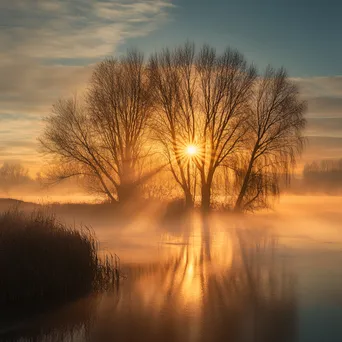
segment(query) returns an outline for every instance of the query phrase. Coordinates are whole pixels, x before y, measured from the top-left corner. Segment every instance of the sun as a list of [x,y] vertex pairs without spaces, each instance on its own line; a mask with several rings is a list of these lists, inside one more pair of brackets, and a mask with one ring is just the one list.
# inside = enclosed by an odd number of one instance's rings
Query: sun
[[198,149],[197,146],[193,145],[188,145],[186,148],[186,154],[189,156],[194,156],[198,153]]

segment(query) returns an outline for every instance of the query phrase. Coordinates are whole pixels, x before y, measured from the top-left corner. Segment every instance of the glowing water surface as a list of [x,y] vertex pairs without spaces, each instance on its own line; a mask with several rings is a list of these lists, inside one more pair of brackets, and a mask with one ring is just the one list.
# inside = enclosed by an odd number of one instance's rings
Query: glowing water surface
[[241,218],[215,213],[205,217],[197,213],[170,221],[159,221],[161,214],[158,207],[146,208],[128,222],[91,222],[104,248],[120,255],[124,277],[115,291],[101,296],[93,295],[70,304],[52,312],[33,316],[28,319],[0,326],[0,339],[51,341],[240,341],[280,342],[284,341],[337,342],[342,340],[342,214],[340,197],[284,197],[274,212],[267,212]]

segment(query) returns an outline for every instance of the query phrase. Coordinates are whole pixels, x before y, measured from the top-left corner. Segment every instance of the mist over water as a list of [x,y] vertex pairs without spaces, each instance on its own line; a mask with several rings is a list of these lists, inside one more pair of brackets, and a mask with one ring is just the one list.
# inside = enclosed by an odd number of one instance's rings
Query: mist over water
[[0,0],[0,39],[3,47],[0,58],[0,341],[162,342],[342,342],[342,44],[341,1],[282,1],[80,0]]
[[242,217],[215,212],[205,216],[198,213],[163,221],[164,212],[158,204],[144,208],[125,220],[95,216],[64,214],[64,220],[87,223],[93,227],[100,241],[102,250],[112,251],[120,256],[123,278],[115,291],[102,295],[93,295],[42,315],[30,315],[29,319],[2,324],[0,328],[0,339],[51,341],[65,340],[80,341],[218,341],[340,341],[342,330],[340,323],[342,318],[342,233],[340,225],[342,217],[340,210],[341,197],[315,196],[284,196],[276,206],[275,210]]

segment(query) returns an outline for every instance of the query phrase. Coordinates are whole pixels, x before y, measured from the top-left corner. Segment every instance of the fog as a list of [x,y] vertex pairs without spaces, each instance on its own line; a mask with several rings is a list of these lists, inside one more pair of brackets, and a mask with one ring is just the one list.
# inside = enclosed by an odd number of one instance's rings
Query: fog
[[[56,340],[56,333],[64,334],[71,333],[75,339],[95,341],[118,338],[122,341],[138,341],[143,334],[149,341],[199,341],[231,339],[235,341],[324,341],[326,329],[330,329],[332,336],[331,341],[338,341],[341,333],[342,302],[341,289],[342,238],[340,205],[342,198],[338,196],[304,196],[284,195],[274,205],[273,209],[252,214],[236,215],[220,211],[210,213],[204,216],[196,211],[190,214],[169,216],[166,205],[159,202],[151,202],[147,205],[134,205],[135,214],[131,215],[132,205],[118,208],[103,204],[49,204],[46,209],[55,213],[63,221],[79,227],[86,225],[94,230],[100,242],[101,250],[117,254],[121,261],[122,280],[117,291],[98,297],[72,303],[59,311],[55,311],[43,317],[39,315],[15,328],[9,326],[0,328],[0,335],[14,337],[34,337],[40,340]],[[29,211],[37,208],[37,204],[20,203],[20,207]],[[8,200],[2,200],[0,209],[4,210],[14,204]],[[42,202],[36,197],[35,203]]]

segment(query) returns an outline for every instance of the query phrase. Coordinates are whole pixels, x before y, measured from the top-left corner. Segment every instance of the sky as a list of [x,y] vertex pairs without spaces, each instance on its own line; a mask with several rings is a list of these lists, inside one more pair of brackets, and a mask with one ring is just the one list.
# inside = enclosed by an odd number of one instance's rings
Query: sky
[[5,161],[18,161],[29,167],[32,173],[40,171],[44,158],[39,152],[37,138],[42,132],[44,125],[42,118],[50,113],[52,104],[60,97],[67,97],[84,89],[90,76],[93,65],[107,56],[124,54],[127,48],[136,47],[148,54],[166,46],[173,47],[190,39],[198,45],[209,43],[219,51],[228,46],[239,49],[249,61],[255,63],[261,72],[269,63],[276,67],[284,66],[293,80],[299,85],[303,98],[308,101],[307,128],[308,143],[302,162],[325,158],[342,158],[342,22],[340,18],[342,11],[342,1],[292,0],[149,0],[0,0],[0,164]]

